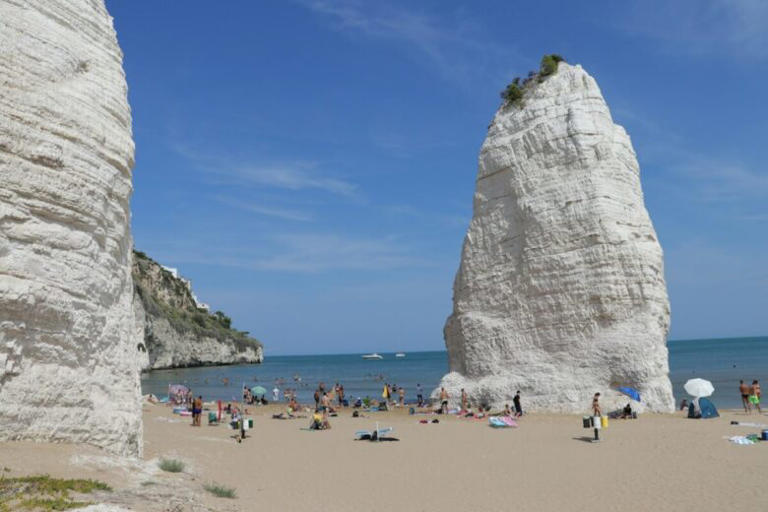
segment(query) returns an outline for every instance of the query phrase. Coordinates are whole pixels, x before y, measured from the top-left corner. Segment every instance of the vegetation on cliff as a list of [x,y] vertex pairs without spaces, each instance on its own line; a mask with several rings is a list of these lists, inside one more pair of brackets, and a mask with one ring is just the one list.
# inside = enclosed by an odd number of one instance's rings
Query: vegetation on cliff
[[[220,310],[213,313],[199,307],[187,284],[140,251],[134,251],[133,272],[134,287],[148,316],[165,318],[175,330],[181,333],[191,333],[200,338],[205,337],[213,338],[223,343],[230,342],[241,352],[249,348],[256,349],[262,345],[259,341],[249,336],[248,331],[239,331],[231,327],[231,319]],[[146,349],[151,352],[155,340],[148,334],[146,341]]]
[[542,82],[546,77],[555,74],[557,71],[559,62],[565,62],[564,58],[557,54],[549,54],[543,56],[540,63],[540,68],[538,72],[534,71],[530,71],[524,80],[519,77],[515,77],[500,94],[506,105],[522,106],[522,100],[525,91],[534,84]]

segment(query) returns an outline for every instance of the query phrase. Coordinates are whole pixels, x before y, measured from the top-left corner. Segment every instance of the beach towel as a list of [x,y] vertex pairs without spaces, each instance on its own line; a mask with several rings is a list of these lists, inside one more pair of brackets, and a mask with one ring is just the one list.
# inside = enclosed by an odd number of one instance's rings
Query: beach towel
[[744,422],[732,421],[731,424],[734,425],[750,427],[755,428],[768,428],[768,424],[751,422]]
[[496,428],[502,428],[517,427],[516,421],[512,418],[508,416],[501,417],[495,416],[489,418],[489,426]]
[[751,445],[756,443],[758,441],[756,441],[745,436],[733,436],[729,438],[729,441],[734,444],[741,445]]

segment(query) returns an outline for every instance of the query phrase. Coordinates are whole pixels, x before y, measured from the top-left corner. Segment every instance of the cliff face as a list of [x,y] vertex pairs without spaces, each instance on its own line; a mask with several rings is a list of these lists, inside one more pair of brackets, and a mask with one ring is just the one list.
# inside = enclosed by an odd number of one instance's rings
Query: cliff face
[[613,119],[596,83],[581,67],[560,63],[558,71],[540,83],[526,87],[521,103],[503,105],[495,115],[480,153],[473,217],[464,242],[460,267],[454,283],[454,309],[444,328],[451,372],[442,381],[456,396],[462,386],[475,398],[499,405],[510,402],[517,389],[522,391],[528,410],[575,412],[588,410],[593,393],[600,391],[610,407],[618,394],[607,391],[616,384],[639,388],[646,408],[670,413],[674,408],[668,372],[666,339],[669,323],[669,307],[663,272],[663,253],[644,205],[637,161],[628,135]]
[[230,319],[220,312],[210,314],[199,306],[186,282],[140,252],[134,252],[133,267],[133,279],[135,287],[134,308],[136,333],[144,340],[140,348],[142,369],[150,369],[243,363],[260,363],[263,359],[262,345],[245,333],[232,329]]
[[131,316],[132,300],[130,211],[131,181],[134,147],[131,135],[131,118],[121,54],[111,19],[102,0],[17,0],[0,3],[0,439],[86,442],[126,455],[140,455],[142,434],[137,347]]

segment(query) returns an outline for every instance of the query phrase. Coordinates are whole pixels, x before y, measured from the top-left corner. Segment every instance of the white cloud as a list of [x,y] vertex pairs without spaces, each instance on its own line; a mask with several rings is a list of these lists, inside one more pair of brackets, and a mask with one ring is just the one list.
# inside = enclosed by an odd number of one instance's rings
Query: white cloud
[[314,189],[348,197],[356,197],[358,193],[357,185],[341,179],[324,176],[319,173],[303,168],[299,163],[292,166],[270,166],[244,165],[228,169],[224,172],[231,176],[236,176],[247,182],[270,187],[294,190]]
[[426,266],[431,263],[412,255],[407,244],[400,241],[396,237],[358,238],[331,233],[319,234],[307,233],[273,235],[238,245],[228,244],[210,244],[183,247],[177,244],[165,249],[162,244],[154,244],[153,256],[176,265],[191,263],[238,268],[255,271],[280,271],[292,273],[310,273],[359,270],[378,271],[417,266]]
[[[614,12],[617,21],[617,28],[623,32],[638,35],[659,41],[666,46],[669,51],[708,55],[712,54],[764,59],[768,57],[768,3],[764,0],[683,0],[679,1],[657,0],[650,0],[634,3],[627,13]],[[618,3],[617,9],[626,4]]]
[[267,206],[249,201],[243,201],[227,196],[219,195],[214,197],[215,200],[234,208],[255,213],[261,215],[297,221],[312,221],[314,217],[310,213],[299,210]]
[[298,161],[283,163],[245,162],[209,154],[204,154],[180,144],[173,144],[172,148],[176,153],[193,162],[196,169],[206,174],[218,184],[231,184],[247,186],[259,186],[292,191],[309,190],[318,190],[353,199],[360,199],[359,187],[354,183],[338,177],[329,175],[318,169],[319,163],[308,161]]
[[720,202],[743,201],[753,199],[768,199],[768,173],[755,171],[743,163],[696,156],[687,161],[672,165],[671,169],[687,181],[690,185],[689,190],[693,192],[696,199],[707,202]]
[[372,38],[395,41],[416,50],[416,54],[428,60],[447,79],[466,86],[481,75],[480,80],[486,80],[489,75],[501,79],[501,70],[509,69],[512,60],[520,60],[516,50],[497,44],[482,36],[482,29],[469,21],[465,13],[457,13],[454,20],[446,20],[435,15],[410,9],[398,8],[390,4],[349,0],[298,0],[302,5],[332,21],[335,29],[353,34],[362,34]]

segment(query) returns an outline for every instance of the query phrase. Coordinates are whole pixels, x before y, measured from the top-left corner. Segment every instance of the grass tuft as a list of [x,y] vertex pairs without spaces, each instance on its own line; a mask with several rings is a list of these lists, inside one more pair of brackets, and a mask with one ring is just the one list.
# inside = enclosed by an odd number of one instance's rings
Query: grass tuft
[[236,492],[234,488],[227,487],[214,483],[204,484],[204,489],[214,495],[220,498],[228,498],[232,499],[236,498]]
[[94,491],[112,491],[111,487],[102,482],[88,479],[58,479],[45,475],[11,478],[0,477],[0,512],[20,509],[25,510],[42,510],[49,511],[81,508],[92,504],[88,502],[76,501],[70,497],[70,492],[81,494],[88,494]]
[[184,463],[178,460],[172,459],[161,459],[159,463],[160,469],[167,472],[176,473],[182,472],[184,468]]

